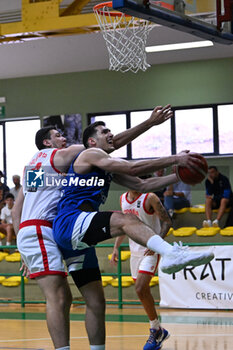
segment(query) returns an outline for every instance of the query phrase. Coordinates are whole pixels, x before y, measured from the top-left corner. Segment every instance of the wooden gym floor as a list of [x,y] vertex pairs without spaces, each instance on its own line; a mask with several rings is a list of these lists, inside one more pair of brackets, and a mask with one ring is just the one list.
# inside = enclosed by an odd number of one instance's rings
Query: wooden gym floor
[[[163,350],[233,350],[233,311],[199,311],[158,309],[159,314],[163,325],[171,334],[170,338],[164,342]],[[0,349],[11,350],[52,350],[53,348],[46,326],[44,306],[26,306],[24,310],[18,306],[6,304],[0,304]],[[148,335],[148,323],[142,307],[135,307],[129,308],[125,306],[123,310],[120,310],[115,307],[107,306],[106,322],[107,334],[106,350],[142,350]],[[74,305],[71,311],[71,350],[88,350],[89,347],[84,326],[84,306]]]

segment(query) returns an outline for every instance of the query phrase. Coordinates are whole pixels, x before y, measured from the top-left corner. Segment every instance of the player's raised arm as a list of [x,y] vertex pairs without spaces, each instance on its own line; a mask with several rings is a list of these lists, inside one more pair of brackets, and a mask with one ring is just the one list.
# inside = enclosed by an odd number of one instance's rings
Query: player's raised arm
[[[79,157],[78,167],[77,172],[84,173],[86,170],[89,171],[91,167],[95,166],[100,168],[106,171],[114,173],[125,174],[133,176],[138,176],[150,173],[162,168],[165,168],[174,164],[191,167],[193,166],[195,167],[197,163],[197,159],[194,155],[190,153],[182,152],[176,155],[155,159],[144,160],[134,161],[127,161],[123,159],[110,157],[103,149],[93,147],[84,151]],[[76,161],[73,165],[76,166]]]
[[148,119],[136,126],[132,128],[126,130],[114,136],[113,139],[114,148],[117,149],[129,143],[143,133],[148,130],[152,127],[160,124],[171,118],[173,115],[170,104],[167,105],[163,107],[161,106],[156,106],[151,115]]
[[[136,126],[132,128],[126,130],[112,137],[114,148],[110,151],[113,151],[129,143],[137,137],[152,127],[160,124],[171,118],[173,116],[173,112],[171,110],[171,105],[167,105],[163,107],[161,106],[156,106],[151,115],[148,119]],[[62,172],[67,170],[67,168],[78,153],[79,153],[85,149],[84,145],[72,145],[72,146],[58,150],[54,158],[54,164],[56,168]]]

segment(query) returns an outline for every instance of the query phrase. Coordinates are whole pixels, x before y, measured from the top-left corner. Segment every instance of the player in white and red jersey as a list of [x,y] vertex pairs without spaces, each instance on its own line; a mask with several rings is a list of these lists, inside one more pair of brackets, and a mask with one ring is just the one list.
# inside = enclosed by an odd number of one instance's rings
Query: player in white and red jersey
[[[29,185],[20,191],[12,212],[15,232],[17,233],[20,227],[17,239],[19,250],[24,259],[32,277],[35,277],[46,298],[47,325],[56,350],[69,350],[69,311],[72,299],[71,293],[65,277],[65,271],[62,261],[62,256],[54,240],[51,226],[55,213],[59,193],[56,186],[41,186],[37,190]],[[92,349],[105,341],[105,301],[98,264],[94,248],[88,248],[83,263],[78,263],[72,276],[86,302],[86,328]],[[65,148],[67,140],[53,127],[39,129],[36,136],[36,145],[40,151],[32,158],[31,163],[32,168],[27,169],[37,171],[37,181],[42,181],[43,175],[40,171],[42,163],[48,167],[47,173],[55,175],[57,171],[62,173],[66,171],[77,154],[85,148],[81,145],[75,145]],[[163,108],[159,106],[155,108],[150,117],[142,123],[115,136],[109,137],[108,142],[117,149],[128,143],[151,127],[159,124],[173,116],[169,104]]]
[[[135,288],[137,294],[148,316],[150,324],[150,336],[144,347],[144,350],[155,350],[160,349],[164,340],[168,338],[169,334],[165,329],[161,327],[154,304],[154,299],[151,293],[149,284],[156,271],[159,261],[159,255],[134,242],[133,240],[129,239],[129,243],[131,255],[130,260],[130,268],[132,277],[136,281]],[[165,209],[157,196],[153,193],[148,193],[144,194],[131,190],[121,195],[120,200],[121,209],[124,214],[131,214],[135,215],[143,222],[160,234],[164,238],[170,228],[172,223]],[[124,238],[124,236],[120,236],[116,240],[111,260],[115,265],[118,257],[118,249]]]
[[[48,175],[55,178],[60,177],[59,173],[63,171],[62,165],[66,166],[65,158],[67,162],[71,162],[76,153],[84,148],[80,145],[76,145],[66,149],[62,149],[66,146],[66,139],[53,127],[47,127],[39,130],[36,135],[36,144],[39,150],[32,158],[25,168],[23,186],[17,198],[12,215],[15,230],[18,231],[17,238],[17,244],[23,260],[23,266],[27,267],[31,278],[35,278],[45,297],[46,301],[47,324],[55,349],[69,350],[69,312],[72,300],[72,296],[66,278],[66,274],[62,256],[53,238],[52,223],[55,216],[57,203],[60,197],[60,193],[59,186],[47,186],[45,180]],[[28,177],[35,172],[34,180]],[[33,180],[38,186],[33,185]]]
[[[57,149],[52,148],[50,149],[43,149],[35,154],[25,169],[23,185],[24,200],[24,204],[22,209],[20,229],[17,236],[17,244],[24,262],[30,271],[30,278],[33,278],[49,274],[54,275],[58,274],[66,276],[62,257],[56,245],[53,244],[52,223],[57,211],[57,203],[61,195],[61,186],[56,184],[52,185],[51,180],[62,178],[59,170],[55,167],[53,162]],[[34,187],[33,182],[29,177],[32,173],[33,178],[37,177],[34,181]],[[41,187],[35,187],[36,181],[38,185],[42,184]],[[33,228],[34,233],[31,232]]]

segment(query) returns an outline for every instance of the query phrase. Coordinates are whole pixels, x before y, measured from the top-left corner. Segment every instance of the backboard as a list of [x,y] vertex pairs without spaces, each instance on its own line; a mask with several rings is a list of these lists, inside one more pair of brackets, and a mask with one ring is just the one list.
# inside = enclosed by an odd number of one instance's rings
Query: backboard
[[189,33],[198,37],[215,42],[228,45],[233,44],[233,0],[165,0],[161,1],[151,0],[113,0],[113,8],[119,11],[135,17],[142,18],[152,22],[178,30]]

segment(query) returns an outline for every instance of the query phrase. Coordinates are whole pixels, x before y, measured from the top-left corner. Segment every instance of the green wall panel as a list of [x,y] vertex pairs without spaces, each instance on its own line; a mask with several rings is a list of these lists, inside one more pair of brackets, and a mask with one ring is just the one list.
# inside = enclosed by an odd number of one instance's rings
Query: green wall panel
[[144,73],[126,73],[110,72],[105,70],[53,75],[12,79],[0,80],[0,96],[7,97],[6,110],[6,117],[13,117],[35,115],[44,115],[81,112],[83,115],[89,112],[96,112],[150,108],[158,104],[170,103],[175,106],[198,104],[232,102],[233,98],[233,86],[232,82],[233,68],[233,58],[159,65],[154,65]]

